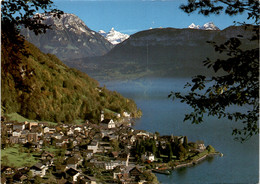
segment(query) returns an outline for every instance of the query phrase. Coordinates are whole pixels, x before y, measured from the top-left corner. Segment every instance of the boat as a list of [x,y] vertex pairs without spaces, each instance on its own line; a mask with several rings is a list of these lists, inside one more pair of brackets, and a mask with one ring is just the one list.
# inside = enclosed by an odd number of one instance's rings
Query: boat
[[158,173],[161,174],[170,175],[171,173],[171,171],[166,169],[166,170],[153,169],[152,172]]

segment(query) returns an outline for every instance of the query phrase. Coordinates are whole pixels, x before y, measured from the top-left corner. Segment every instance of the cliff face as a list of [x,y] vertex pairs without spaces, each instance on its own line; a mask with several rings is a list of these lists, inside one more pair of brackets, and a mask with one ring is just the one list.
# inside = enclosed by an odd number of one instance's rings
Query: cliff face
[[113,45],[103,37],[101,35],[87,27],[84,22],[75,15],[66,13],[64,13],[60,19],[56,17],[51,16],[47,14],[40,15],[44,18],[44,23],[52,26],[52,30],[47,30],[46,34],[38,35],[36,36],[33,32],[23,28],[21,32],[27,40],[37,46],[42,52],[47,53],[55,54],[59,59],[65,60],[85,57],[100,56],[105,54],[113,48]]

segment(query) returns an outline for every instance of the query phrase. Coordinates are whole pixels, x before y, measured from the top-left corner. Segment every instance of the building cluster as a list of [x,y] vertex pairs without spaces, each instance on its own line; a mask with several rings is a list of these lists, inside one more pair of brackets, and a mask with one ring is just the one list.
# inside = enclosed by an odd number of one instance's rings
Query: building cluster
[[[103,119],[99,125],[91,123],[87,121],[83,124],[79,125],[58,124],[54,126],[44,122],[24,122],[2,121],[2,146],[18,144],[25,146],[34,153],[39,153],[39,158],[37,163],[30,167],[15,168],[2,166],[2,173],[10,179],[8,176],[13,176],[9,182],[14,183],[22,183],[28,179],[29,175],[33,178],[37,176],[45,179],[48,169],[52,171],[58,183],[97,183],[95,173],[88,173],[88,170],[98,169],[101,171],[109,171],[111,176],[111,181],[119,181],[122,183],[136,183],[137,179],[140,184],[146,181],[139,166],[135,164],[135,159],[131,154],[130,150],[134,149],[137,138],[149,136],[149,134],[142,131],[137,131],[126,125],[119,124],[111,119]],[[46,151],[49,146],[57,150],[64,150],[63,160],[59,163],[57,161],[57,154]],[[123,149],[119,146],[124,145]]]
[[[57,183],[78,183],[91,184],[107,182],[108,183],[146,183],[147,181],[143,171],[143,166],[139,165],[140,160],[137,160],[135,149],[138,142],[151,139],[155,140],[158,147],[158,135],[141,130],[135,130],[127,124],[120,124],[111,119],[106,119],[101,115],[101,121],[99,125],[88,122],[78,125],[63,124],[51,125],[45,122],[16,122],[3,120],[1,133],[3,149],[7,145],[19,144],[28,148],[33,153],[37,153],[38,156],[37,163],[31,166],[19,168],[7,166],[2,166],[2,171],[5,177],[2,177],[2,183],[23,183],[28,180],[35,180],[35,177],[46,178],[50,172],[54,176]],[[155,161],[155,155],[151,152],[147,151],[140,156],[141,161],[150,163]],[[160,137],[160,143],[162,146],[167,143],[168,138]],[[54,151],[45,151],[49,148],[56,150]],[[179,137],[180,141],[184,138]]]

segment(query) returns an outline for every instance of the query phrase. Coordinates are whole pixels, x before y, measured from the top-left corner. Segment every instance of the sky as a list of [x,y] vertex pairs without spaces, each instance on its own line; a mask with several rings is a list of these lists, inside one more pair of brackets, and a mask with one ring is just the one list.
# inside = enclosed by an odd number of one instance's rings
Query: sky
[[212,22],[221,29],[224,29],[229,26],[234,25],[233,21],[239,21],[241,22],[246,21],[247,16],[244,14],[232,17],[224,14],[207,16],[200,15],[195,12],[189,15],[183,12],[179,7],[182,4],[187,2],[187,0],[117,0],[53,0],[54,4],[61,10],[67,13],[72,13],[76,15],[85,22],[86,25],[91,29],[95,31],[103,30],[107,32],[113,27],[116,30],[126,34],[132,34],[144,30],[161,27],[186,28],[192,23],[203,26],[206,22]]

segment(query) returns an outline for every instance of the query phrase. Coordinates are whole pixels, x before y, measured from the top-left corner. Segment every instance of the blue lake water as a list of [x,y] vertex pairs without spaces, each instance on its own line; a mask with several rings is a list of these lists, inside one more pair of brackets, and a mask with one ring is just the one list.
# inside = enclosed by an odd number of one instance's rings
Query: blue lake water
[[177,102],[174,103],[167,97],[171,91],[178,91],[185,92],[183,88],[184,85],[188,79],[158,78],[147,78],[126,82],[116,81],[105,82],[101,84],[106,86],[108,89],[117,91],[124,95],[125,97],[132,98],[143,112],[142,118],[136,121],[135,126],[134,124],[135,129],[141,129],[153,132],[157,131],[162,135],[187,135],[189,141],[203,140],[206,146],[210,144],[217,150],[225,155],[222,157],[217,156],[212,159],[208,159],[195,166],[176,170],[169,176],[159,174],[157,175],[158,179],[161,183],[177,183],[175,184],[192,183],[196,184],[205,183],[241,183],[250,184],[259,182],[259,140],[258,136],[255,136],[248,141],[244,143],[237,142],[232,135],[232,127],[235,127],[237,123],[224,119],[219,119],[212,117],[206,117],[204,124],[195,125],[188,122],[183,123],[184,114],[191,110],[187,105]]

